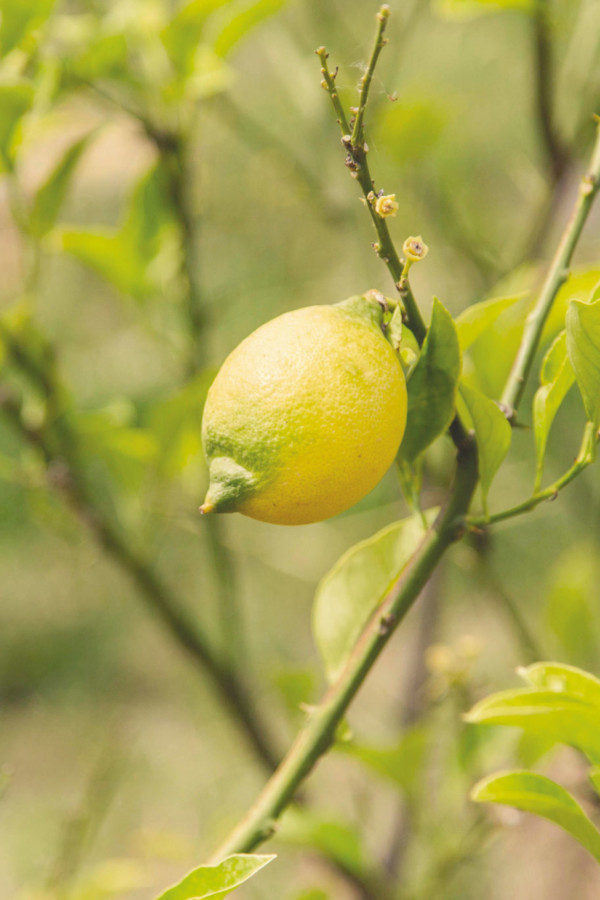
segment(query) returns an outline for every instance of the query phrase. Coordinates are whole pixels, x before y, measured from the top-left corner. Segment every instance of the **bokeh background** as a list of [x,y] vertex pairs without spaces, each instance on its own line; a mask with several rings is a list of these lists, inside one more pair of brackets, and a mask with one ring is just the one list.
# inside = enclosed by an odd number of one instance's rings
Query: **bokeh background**
[[[150,898],[206,857],[249,805],[266,773],[204,672],[155,613],[134,569],[140,561],[159,577],[175,602],[238,672],[273,743],[283,751],[325,683],[310,629],[311,602],[317,582],[348,547],[408,512],[394,471],[359,505],[333,521],[286,529],[227,515],[209,528],[196,512],[207,480],[198,437],[203,395],[221,360],[244,336],[267,319],[298,306],[335,302],[370,287],[393,293],[388,273],[371,249],[371,224],[348,172],[314,48],[326,44],[344,101],[352,104],[369,50],[377,5],[363,0],[290,0],[172,3],[162,0],[2,0],[0,86],[0,296],[4,325],[53,378],[44,388],[9,351],[3,354],[0,446],[0,898]],[[588,803],[584,765],[568,750],[540,759],[543,748],[507,729],[475,729],[460,718],[479,696],[517,683],[515,666],[552,657],[599,671],[600,493],[597,470],[591,468],[552,504],[456,547],[377,665],[350,712],[353,745],[330,753],[306,786],[312,817],[288,818],[273,846],[280,858],[238,893],[241,899],[345,900],[366,895],[331,863],[362,874],[396,864],[403,897],[413,900],[590,898],[600,893],[600,879],[583,850],[552,826],[527,816],[475,807],[466,795],[478,777],[501,766],[539,764]],[[376,74],[366,128],[375,185],[397,195],[400,210],[390,225],[396,242],[421,233],[432,249],[412,281],[426,316],[434,294],[455,314],[479,299],[534,290],[566,221],[593,137],[592,113],[600,111],[600,9],[596,0],[393,2],[388,44]],[[496,397],[529,302],[526,295],[478,343],[464,363],[470,378]],[[564,288],[546,337],[558,331],[568,298],[587,295],[600,278],[600,212],[596,209],[577,250],[575,274]],[[532,433],[522,428],[491,494],[492,509],[528,496],[534,477]],[[584,417],[579,397],[572,390],[552,429],[546,479],[565,471],[577,451]],[[442,439],[427,455],[423,480],[426,506],[438,504],[451,477],[451,450]],[[90,508],[115,531],[130,556],[103,543]],[[67,464],[77,466],[85,486],[84,510],[74,498]],[[16,405],[27,435],[10,421]]]

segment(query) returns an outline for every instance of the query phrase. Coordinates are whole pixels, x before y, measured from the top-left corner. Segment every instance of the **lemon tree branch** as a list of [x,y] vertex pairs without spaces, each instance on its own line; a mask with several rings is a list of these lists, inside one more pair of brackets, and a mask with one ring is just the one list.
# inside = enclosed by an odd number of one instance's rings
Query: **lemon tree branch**
[[358,107],[351,134],[349,124],[336,87],[337,70],[331,72],[328,65],[328,54],[325,47],[318,48],[316,52],[321,62],[322,85],[329,95],[342,133],[342,144],[346,151],[346,165],[352,175],[359,183],[378,238],[375,248],[378,255],[385,263],[404,304],[407,323],[419,343],[424,342],[426,327],[409,285],[408,276],[404,273],[404,265],[395,247],[385,218],[376,211],[376,196],[367,158],[368,147],[364,139],[364,118],[371,81],[381,50],[385,45],[384,34],[389,15],[389,7],[383,6],[378,14],[378,25],[374,47],[362,83]]
[[61,405],[61,390],[49,366],[42,366],[5,327],[0,327],[0,335],[13,361],[46,398],[47,410],[53,411],[42,428],[33,429],[24,421],[18,399],[10,389],[3,390],[0,397],[0,410],[24,440],[40,452],[46,464],[49,483],[104,550],[128,576],[146,602],[186,654],[208,674],[219,695],[239,725],[259,759],[271,770],[277,765],[277,757],[268,738],[265,723],[260,719],[245,684],[233,670],[225,663],[185,611],[181,601],[156,573],[150,561],[133,549],[126,537],[100,509],[89,491],[77,454],[77,438]]
[[556,499],[560,491],[569,484],[586,468],[595,460],[595,446],[597,439],[592,422],[587,424],[579,453],[571,467],[558,479],[542,490],[536,492],[526,500],[519,504],[488,516],[469,516],[464,520],[467,526],[475,528],[493,524],[510,519],[530,511],[545,501],[552,501]]
[[526,320],[523,336],[501,399],[501,403],[509,420],[514,421],[541,338],[544,326],[560,288],[568,278],[571,260],[580,236],[600,187],[600,119],[597,117],[597,134],[589,168],[581,180],[577,198],[570,218],[564,231],[542,287],[536,304]]
[[461,522],[470,504],[477,481],[477,456],[475,443],[471,440],[458,450],[456,478],[447,505],[425,537],[419,549],[388,593],[360,637],[340,676],[327,692],[321,702],[309,715],[307,721],[284,759],[244,818],[213,855],[215,860],[236,852],[249,852],[265,841],[275,832],[277,819],[293,798],[299,786],[333,742],[336,729],[345,713],[392,634],[414,603],[438,563],[448,549],[464,532]]

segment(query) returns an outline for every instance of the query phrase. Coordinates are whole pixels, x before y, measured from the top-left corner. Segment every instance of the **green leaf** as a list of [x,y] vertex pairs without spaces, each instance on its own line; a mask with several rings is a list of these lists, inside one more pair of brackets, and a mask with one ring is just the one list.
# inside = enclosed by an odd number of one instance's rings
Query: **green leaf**
[[247,881],[276,857],[272,855],[237,854],[228,857],[217,865],[211,866],[201,866],[190,873],[180,882],[163,893],[157,900],[203,900],[207,898],[214,900],[220,900]]
[[379,148],[384,148],[392,157],[396,166],[409,167],[421,165],[434,154],[446,125],[451,119],[451,113],[441,99],[425,96],[414,96],[412,89],[407,98],[400,98],[392,104],[383,104],[378,111],[375,125],[374,142]]
[[221,56],[225,56],[255,27],[267,18],[279,12],[285,4],[287,0],[235,0],[226,7],[221,16],[216,17],[218,30],[215,35],[213,46],[216,53]]
[[395,745],[388,747],[380,747],[358,743],[352,741],[338,746],[338,750],[354,758],[383,778],[391,782],[404,793],[409,794],[419,790],[419,777],[424,763],[427,746],[427,731],[422,727],[413,727],[406,732]]
[[281,696],[287,710],[291,716],[305,715],[305,711],[308,705],[314,702],[317,685],[317,678],[314,670],[305,668],[288,668],[277,671],[272,675],[271,679]]
[[567,338],[566,331],[562,331],[557,337],[549,349],[542,363],[540,378],[541,385],[534,396],[533,405],[533,419],[537,461],[535,491],[540,487],[542,476],[548,436],[555,417],[562,403],[574,381],[574,373],[567,354]]
[[26,82],[0,83],[0,160],[7,170],[12,170],[14,162],[14,146],[17,142],[19,127],[22,118],[31,107],[33,102],[34,92],[32,86]]
[[565,548],[550,572],[548,592],[546,602],[546,617],[548,624],[558,639],[565,658],[578,665],[589,666],[597,665],[600,636],[600,617],[596,602],[597,588],[600,572],[595,544],[591,541],[580,540]]
[[461,369],[461,356],[457,332],[451,316],[439,301],[435,298],[431,322],[417,363],[408,382],[408,407],[406,431],[399,452],[399,458],[411,463],[450,425],[455,411],[456,391]]
[[281,821],[277,837],[287,843],[317,851],[327,858],[335,861],[343,869],[359,876],[364,872],[365,866],[364,853],[359,834],[344,822],[325,820],[313,812],[295,807],[290,807],[286,812]]
[[511,806],[524,811],[534,813],[558,825],[578,840],[581,845],[600,862],[600,833],[573,797],[562,787],[543,775],[524,771],[503,772],[484,779],[472,789],[471,798],[477,802],[491,802]]
[[558,681],[555,689],[534,687],[500,692],[480,701],[465,717],[467,722],[516,726],[536,734],[544,735],[556,742],[577,747],[594,763],[600,762],[600,711],[598,705],[580,694],[560,689]]
[[597,428],[600,424],[600,300],[590,304],[575,299],[570,305],[566,315],[567,350],[583,400],[588,420]]
[[151,291],[151,283],[147,276],[147,261],[138,254],[134,246],[129,246],[122,240],[121,235],[108,232],[76,231],[65,230],[61,234],[62,248],[111,283],[124,294],[142,298]]
[[0,56],[4,56],[20,44],[32,31],[40,26],[48,18],[54,4],[54,0],[2,0],[1,9],[2,15],[0,29]]
[[75,142],[68,148],[44,182],[37,191],[34,198],[32,210],[32,226],[37,236],[42,236],[48,232],[54,224],[67,193],[72,178],[80,158],[90,142],[91,136],[90,133]]
[[527,291],[513,296],[494,298],[477,303],[468,307],[456,318],[455,323],[459,338],[461,348],[464,353],[483,333],[493,328],[498,318],[508,309],[527,296]]
[[156,286],[156,274],[152,269],[152,264],[159,252],[167,229],[172,223],[172,209],[169,198],[167,176],[161,164],[154,164],[142,177],[134,188],[122,226],[115,230],[89,231],[62,230],[61,235],[63,249],[94,270],[122,292],[143,300]]
[[193,68],[195,54],[202,37],[207,21],[216,10],[231,3],[231,0],[193,0],[180,8],[166,27],[162,31],[161,38],[177,71],[184,75],[190,74]]
[[596,793],[600,796],[600,767],[593,767],[589,772],[589,777],[593,787]]
[[[158,462],[162,473],[166,478],[172,479],[189,472],[190,477],[197,477],[200,469],[199,462],[202,458],[201,429],[202,414],[208,388],[214,379],[216,372],[212,369],[205,369],[192,379],[183,387],[156,403],[149,416],[149,426],[157,441],[159,450]],[[196,493],[201,486],[195,485]]]
[[573,666],[551,662],[539,662],[524,668],[519,669],[519,675],[533,687],[561,692],[567,692],[597,706],[600,714],[600,679],[581,669]]
[[477,443],[479,475],[484,509],[487,513],[487,496],[494,477],[509,450],[512,436],[511,428],[505,416],[495,402],[476,390],[464,384],[460,384],[460,394],[470,420],[467,424],[471,426],[475,433]]
[[[312,625],[316,642],[324,662],[328,678],[333,681],[342,669],[364,626],[401,572],[424,535],[424,528],[417,517],[394,523],[348,550],[318,585],[313,608]],[[426,514],[428,522],[433,521],[437,511],[431,510]]]

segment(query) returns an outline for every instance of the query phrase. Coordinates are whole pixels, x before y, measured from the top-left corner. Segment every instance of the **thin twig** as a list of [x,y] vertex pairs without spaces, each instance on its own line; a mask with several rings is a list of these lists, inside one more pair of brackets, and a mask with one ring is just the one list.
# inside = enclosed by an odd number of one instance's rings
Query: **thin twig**
[[464,520],[467,526],[473,528],[480,528],[513,518],[529,511],[545,501],[552,501],[556,499],[560,491],[572,481],[589,465],[595,460],[595,446],[597,439],[592,423],[587,423],[579,453],[573,465],[558,479],[543,490],[535,492],[530,498],[514,506],[487,516],[469,516]]
[[387,41],[384,36],[385,29],[390,12],[389,6],[383,5],[377,15],[378,25],[376,37],[368,64],[365,72],[361,79],[361,87],[358,107],[356,113],[350,143],[354,148],[364,144],[364,117],[367,105],[370,87],[374,71],[380,54]]
[[[359,183],[374,226],[378,236],[378,242],[373,246],[378,255],[385,263],[393,279],[396,289],[400,292],[403,273],[403,264],[395,248],[389,230],[386,219],[378,214],[375,209],[376,197],[367,159],[368,148],[362,135],[362,119],[364,115],[364,108],[361,117],[361,139],[355,143],[336,87],[335,79],[337,72],[331,73],[327,61],[328,54],[324,47],[319,47],[316,52],[321,62],[322,84],[330,96],[342,134],[342,143],[346,151],[346,165],[352,175]],[[420,345],[425,338],[426,327],[419,309],[410,292],[402,297],[406,313],[406,321]],[[383,44],[382,40],[389,13],[383,14],[383,6],[378,18],[378,26],[375,45],[379,50],[371,54],[370,66],[376,62]],[[365,77],[369,76],[369,84],[373,73],[368,69]]]
[[509,420],[514,421],[539,344],[545,324],[559,289],[568,278],[570,265],[573,254],[597,193],[600,188],[600,119],[597,126],[597,135],[589,169],[582,179],[573,211],[553,259],[535,307],[527,318],[521,342],[501,399],[501,403]]
[[[438,566],[429,581],[422,595],[417,631],[411,650],[411,658],[403,689],[400,706],[400,718],[403,733],[412,728],[423,719],[429,707],[425,689],[428,673],[425,658],[427,649],[434,643],[439,621],[441,605],[441,589],[440,566]],[[402,798],[399,802],[389,848],[385,860],[386,871],[397,881],[399,880],[415,823],[416,811],[412,791],[410,795]]]

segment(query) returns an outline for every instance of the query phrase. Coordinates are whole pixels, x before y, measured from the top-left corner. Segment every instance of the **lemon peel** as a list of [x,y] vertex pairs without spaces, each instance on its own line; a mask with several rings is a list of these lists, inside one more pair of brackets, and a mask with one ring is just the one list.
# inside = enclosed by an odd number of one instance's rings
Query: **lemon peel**
[[391,464],[401,443],[406,421],[406,386],[401,364],[382,331],[385,302],[375,291],[329,306],[312,306],[292,311],[264,324],[243,341],[226,359],[208,393],[202,424],[202,441],[209,468],[210,483],[201,513],[236,511],[266,522],[291,525],[303,524],[328,518],[352,506],[377,484]]

